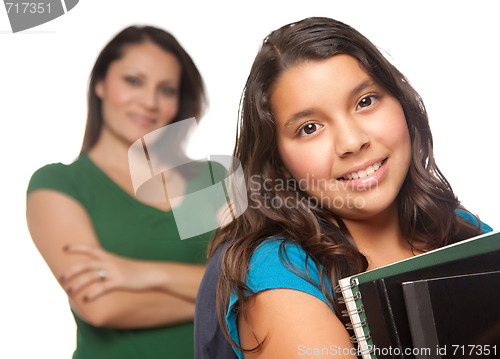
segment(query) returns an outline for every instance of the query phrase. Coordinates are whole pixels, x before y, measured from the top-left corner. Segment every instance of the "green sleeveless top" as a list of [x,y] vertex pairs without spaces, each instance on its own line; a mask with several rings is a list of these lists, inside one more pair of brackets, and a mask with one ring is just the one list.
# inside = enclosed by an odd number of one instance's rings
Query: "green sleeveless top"
[[[181,241],[172,211],[163,211],[139,201],[126,192],[113,181],[84,154],[69,165],[59,163],[46,165],[33,174],[28,187],[28,193],[38,189],[53,189],[74,198],[86,209],[91,218],[99,241],[103,248],[119,255],[136,259],[170,261],[203,264],[206,258],[206,247],[215,232],[211,232]],[[136,359],[169,358],[182,359],[193,358],[193,323],[188,323],[159,328],[127,330],[95,327],[83,321],[73,312],[77,326],[77,347],[72,359]],[[222,178],[223,166],[211,163],[218,178]],[[187,191],[201,184],[187,182]]]

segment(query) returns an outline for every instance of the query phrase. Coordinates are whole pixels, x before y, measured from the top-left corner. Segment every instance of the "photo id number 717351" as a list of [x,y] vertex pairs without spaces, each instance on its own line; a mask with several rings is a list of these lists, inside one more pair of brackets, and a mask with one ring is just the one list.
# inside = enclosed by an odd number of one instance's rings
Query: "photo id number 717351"
[[27,14],[29,13],[34,14],[51,13],[51,3],[37,2],[10,3],[5,3],[8,14],[12,12],[18,14]]
[[490,356],[492,355],[496,357],[497,351],[497,345],[452,345],[452,355],[455,356],[466,356],[466,355],[470,356],[474,355],[475,356]]

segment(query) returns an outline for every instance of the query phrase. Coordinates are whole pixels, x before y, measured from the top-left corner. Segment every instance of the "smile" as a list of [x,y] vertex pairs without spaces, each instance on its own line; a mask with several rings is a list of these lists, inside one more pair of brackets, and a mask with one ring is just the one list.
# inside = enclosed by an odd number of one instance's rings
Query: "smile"
[[149,126],[155,124],[155,119],[138,115],[132,115],[130,116],[132,120],[140,125],[145,126]]
[[376,172],[382,165],[385,161],[385,159],[383,160],[375,163],[371,165],[366,168],[346,175],[338,179],[339,180],[350,180],[361,179],[366,177]]

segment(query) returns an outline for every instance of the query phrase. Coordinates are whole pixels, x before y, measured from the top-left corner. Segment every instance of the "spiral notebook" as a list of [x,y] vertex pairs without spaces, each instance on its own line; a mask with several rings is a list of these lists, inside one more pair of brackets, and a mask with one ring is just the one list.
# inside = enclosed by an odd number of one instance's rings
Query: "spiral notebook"
[[414,358],[414,354],[406,354],[406,350],[413,348],[402,287],[403,282],[447,276],[500,270],[500,232],[491,232],[444,247],[395,263],[339,280],[339,288],[347,309],[344,315],[349,316],[351,324],[347,327],[355,332],[351,341],[357,342],[360,355],[363,359],[402,358]]

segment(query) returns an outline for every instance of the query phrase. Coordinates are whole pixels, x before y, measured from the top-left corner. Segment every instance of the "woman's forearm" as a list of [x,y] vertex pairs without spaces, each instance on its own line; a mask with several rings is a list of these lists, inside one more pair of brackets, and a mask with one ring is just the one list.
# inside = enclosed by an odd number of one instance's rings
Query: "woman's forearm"
[[72,306],[84,320],[95,326],[110,327],[120,329],[145,328],[172,325],[192,321],[194,317],[194,303],[205,267],[201,266],[177,263],[141,261],[142,271],[145,281],[149,283],[151,290],[141,291],[130,291],[119,289],[110,290],[101,295],[89,300],[89,293],[92,293],[92,288],[103,284],[96,282],[83,290],[72,298]]
[[67,256],[84,255],[89,259],[77,263],[62,275],[59,279],[62,285],[70,295],[82,295],[86,300],[90,301],[112,291],[121,290],[137,292],[150,291],[158,291],[170,294],[194,303],[206,266],[186,263],[139,260],[122,257],[106,251],[98,246],[90,246],[86,244],[72,244],[65,247],[64,251]]
[[[170,262],[136,260],[115,255],[95,246],[73,244],[65,248],[65,254],[71,256],[76,254],[88,256],[89,260],[81,262],[74,266],[60,278],[61,283],[72,300],[72,306],[84,320],[93,325],[117,328],[143,328],[170,325],[193,320],[194,312],[194,304],[198,290],[205,268],[201,265]],[[99,279],[99,272],[104,272],[104,276]]]
[[[200,265],[171,262],[137,260],[123,257],[107,252],[101,248],[84,245],[75,244],[65,248],[66,255],[84,254],[91,258],[89,261],[83,261],[73,267],[60,278],[61,283],[66,290],[72,301],[72,306],[84,320],[96,326],[103,326],[119,328],[138,328],[156,326],[170,325],[193,320],[195,300],[205,267]],[[104,272],[103,277],[99,278],[99,272]]]
[[185,300],[166,293],[152,291],[148,292],[130,292],[118,290],[106,294],[91,302],[83,302],[82,298],[72,298],[70,301],[73,309],[81,319],[94,326],[101,327],[106,327],[118,329],[136,329],[168,326],[192,321],[194,317],[194,303]]
[[188,264],[173,262],[144,262],[144,273],[149,276],[152,284],[151,288],[155,290],[175,295],[186,300],[194,302],[205,270],[205,266]]

